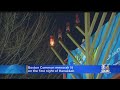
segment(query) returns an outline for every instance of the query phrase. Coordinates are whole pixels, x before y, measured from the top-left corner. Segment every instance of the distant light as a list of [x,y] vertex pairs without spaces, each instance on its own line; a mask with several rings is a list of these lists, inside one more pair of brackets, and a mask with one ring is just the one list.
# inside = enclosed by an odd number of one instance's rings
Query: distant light
[[54,38],[51,34],[50,39],[50,45],[52,48],[55,44]]

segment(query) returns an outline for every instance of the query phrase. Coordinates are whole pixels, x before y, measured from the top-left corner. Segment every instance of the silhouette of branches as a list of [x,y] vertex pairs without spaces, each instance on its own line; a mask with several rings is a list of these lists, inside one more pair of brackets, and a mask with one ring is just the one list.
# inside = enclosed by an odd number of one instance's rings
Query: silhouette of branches
[[[52,15],[52,13],[47,13],[29,12],[4,12],[0,13],[0,64],[5,65],[19,64],[20,65],[26,64],[29,65],[29,64],[40,65],[60,64],[59,60],[56,57],[52,52],[50,49],[49,44],[49,39],[50,33],[51,31],[54,35],[56,33],[55,31],[57,26],[55,20],[55,19]],[[15,79],[24,79],[22,78],[29,79],[47,79],[51,78],[55,79],[61,78],[62,75],[56,75],[50,74],[48,75],[0,75],[0,78]],[[61,49],[59,47],[59,45],[56,45],[56,49],[60,52],[61,52]]]

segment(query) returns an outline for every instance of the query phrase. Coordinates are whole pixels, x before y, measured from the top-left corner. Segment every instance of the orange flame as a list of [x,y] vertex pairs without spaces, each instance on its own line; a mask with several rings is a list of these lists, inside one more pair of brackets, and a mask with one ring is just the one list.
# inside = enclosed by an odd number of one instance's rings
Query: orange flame
[[50,46],[54,47],[53,46],[55,45],[54,37],[52,36],[50,36]]

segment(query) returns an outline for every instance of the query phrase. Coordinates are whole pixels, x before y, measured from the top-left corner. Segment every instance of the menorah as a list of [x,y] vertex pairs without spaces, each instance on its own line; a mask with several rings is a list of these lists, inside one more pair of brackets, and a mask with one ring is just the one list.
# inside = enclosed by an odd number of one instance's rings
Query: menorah
[[[85,12],[84,15],[85,26],[85,30],[82,30],[80,27],[80,23],[78,14],[76,14],[76,22],[75,27],[80,33],[81,34],[84,36],[85,40],[85,48],[84,48],[80,45],[78,43],[73,37],[70,32],[70,23],[67,23],[66,26],[66,34],[71,41],[75,44],[77,48],[79,48],[80,51],[85,55],[86,59],[85,65],[97,65],[98,62],[101,54],[102,52],[102,50],[105,44],[105,40],[107,39],[108,32],[110,31],[110,27],[112,24],[112,22],[116,14],[117,13],[113,12],[112,13],[109,19],[108,24],[102,39],[100,45],[99,43],[98,47],[95,57],[93,57],[94,51],[96,50],[95,45],[97,39],[101,29],[104,23],[105,19],[107,15],[107,12],[103,12],[102,16],[97,29],[96,31],[93,39],[92,42],[90,41],[91,35],[93,31],[95,24],[99,15],[99,12],[96,12],[91,23],[90,22],[90,12]],[[103,59],[102,60],[102,64],[105,64],[107,59],[113,43],[117,33],[119,31],[118,29],[120,25],[120,21],[118,18],[118,22],[115,27],[110,40],[109,39],[109,44],[106,50],[106,52]],[[58,32],[58,41],[59,43],[66,52],[70,55],[72,59],[76,66],[77,65],[81,65],[81,64],[65,45],[63,41],[62,40],[62,34],[60,30]],[[50,45],[51,49],[63,65],[66,65],[66,63],[62,58],[57,52],[54,47],[55,43],[54,38],[54,36],[50,36]],[[94,74],[86,74],[87,79],[95,79]],[[96,79],[100,79],[102,75],[103,74],[97,74]],[[71,74],[72,78],[75,79],[76,79],[75,75]]]

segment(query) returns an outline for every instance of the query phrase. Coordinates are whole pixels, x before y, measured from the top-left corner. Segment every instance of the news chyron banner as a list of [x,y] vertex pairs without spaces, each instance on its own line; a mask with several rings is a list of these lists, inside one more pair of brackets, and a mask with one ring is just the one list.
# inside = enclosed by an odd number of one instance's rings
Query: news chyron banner
[[[106,34],[106,35],[108,36],[107,37],[105,41],[105,43],[102,49],[102,51],[100,55],[100,57],[97,63],[97,65],[102,65],[102,62],[105,55],[107,51],[107,49],[109,45],[109,43],[111,39],[116,26],[118,22],[118,20],[120,17],[120,13],[118,13],[114,18],[112,22],[112,25],[111,25],[108,33],[107,34],[106,33],[105,33],[108,25],[108,21],[105,25],[103,25],[99,33],[97,40],[96,40],[94,49],[95,49],[94,53],[92,55],[93,58],[97,57],[96,56],[96,54],[98,50],[99,46],[101,43],[104,35]],[[106,64],[111,65],[120,65],[120,25],[118,29],[113,43],[112,44],[112,48],[110,50],[109,55],[107,59]],[[77,48],[77,49],[71,51],[71,52],[76,58],[80,63],[81,65],[85,65],[86,60],[86,56]],[[106,78],[110,78],[115,74],[113,73],[111,74],[103,74],[102,78],[104,79]],[[69,54],[68,57],[68,65],[73,65],[74,63],[71,57],[70,56]],[[80,75],[76,74],[76,76],[79,80],[81,77],[81,75],[83,79],[87,79],[86,78],[85,74]],[[91,35],[90,42],[91,44],[93,40],[96,33],[92,36]],[[70,74],[67,74],[67,78],[69,79],[73,79],[72,78]],[[85,48],[85,43],[84,41],[81,45],[81,47]],[[95,76],[96,78],[96,75]]]
[[120,73],[120,65],[18,65],[14,64],[16,65],[0,65],[0,74],[61,74],[65,73],[70,74],[78,74],[78,75],[86,73],[93,74],[93,73],[96,74],[101,73],[103,74]]

